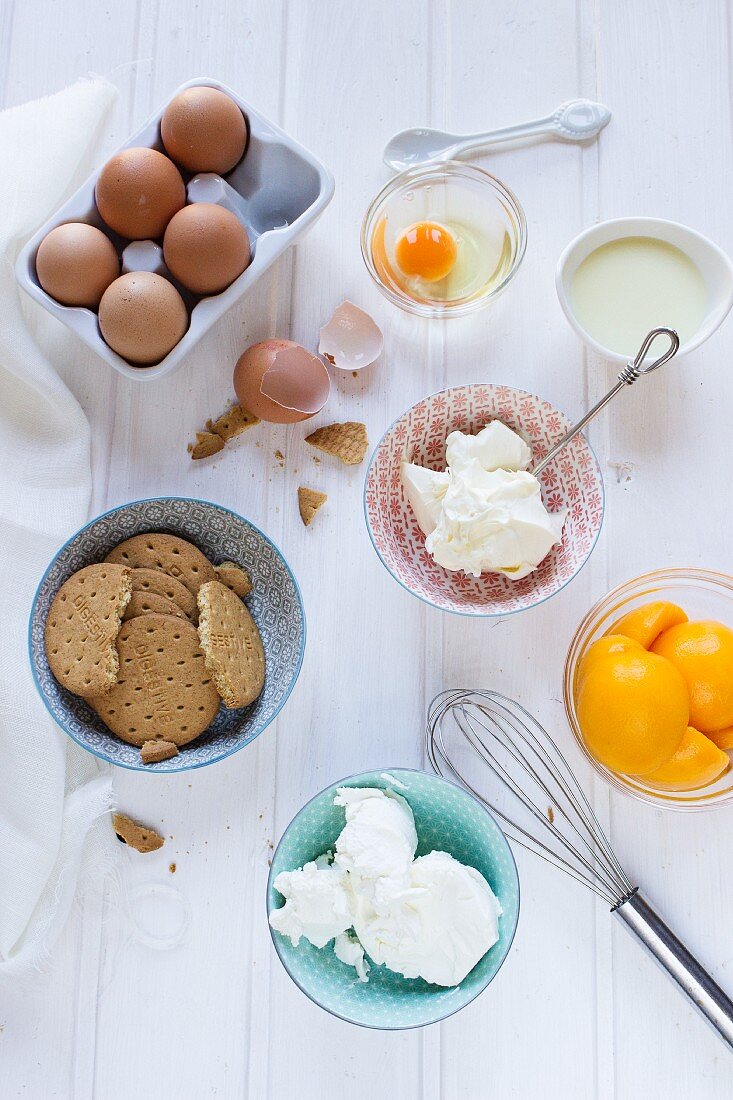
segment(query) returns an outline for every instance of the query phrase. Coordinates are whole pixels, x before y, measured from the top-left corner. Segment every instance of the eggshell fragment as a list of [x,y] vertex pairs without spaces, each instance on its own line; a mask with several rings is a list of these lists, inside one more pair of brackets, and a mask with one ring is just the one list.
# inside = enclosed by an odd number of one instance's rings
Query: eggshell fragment
[[320,329],[319,353],[325,356],[336,368],[344,370],[358,370],[373,363],[383,351],[383,334],[371,317],[365,312],[348,301],[344,301],[335,311],[328,323]]
[[314,415],[323,408],[330,394],[330,377],[322,360],[297,344],[293,348],[283,349],[276,354],[272,365],[265,373],[261,381],[260,390],[263,395],[289,410]]
[[247,349],[237,362],[234,373],[234,386],[239,402],[262,420],[273,423],[293,423],[305,420],[319,412],[325,405],[330,392],[330,377],[323,361],[293,341],[272,339],[254,345]]

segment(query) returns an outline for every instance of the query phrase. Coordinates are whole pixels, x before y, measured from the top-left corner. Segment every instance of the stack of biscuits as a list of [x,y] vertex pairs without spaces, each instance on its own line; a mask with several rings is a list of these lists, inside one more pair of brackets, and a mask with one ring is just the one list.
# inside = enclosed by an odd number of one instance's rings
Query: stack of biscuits
[[214,566],[194,544],[171,534],[153,532],[134,536],[115,547],[101,563],[90,565],[73,574],[61,587],[50,608],[45,627],[45,647],[50,670],[63,687],[86,700],[117,738],[141,748],[142,763],[153,763],[177,755],[180,747],[194,740],[210,726],[222,702],[228,709],[244,708],[258,698],[265,684],[265,655],[259,631],[244,601],[253,589],[247,572],[233,561]]

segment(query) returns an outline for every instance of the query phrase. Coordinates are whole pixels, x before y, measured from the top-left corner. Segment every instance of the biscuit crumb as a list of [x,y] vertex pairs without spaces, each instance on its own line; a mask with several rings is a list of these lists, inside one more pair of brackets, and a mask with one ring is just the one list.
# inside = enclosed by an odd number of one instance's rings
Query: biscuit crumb
[[249,428],[259,423],[260,419],[238,404],[233,404],[215,420],[207,420],[204,430],[196,432],[196,444],[188,444],[187,449],[193,460],[210,457],[222,450],[228,441],[240,435]]
[[172,875],[176,872],[177,868],[177,866],[175,862],[171,862],[169,865],[169,871]]
[[157,850],[164,845],[164,839],[155,830],[142,826],[124,814],[114,813],[112,821],[114,830],[120,840],[141,853],[145,853]]
[[328,499],[326,494],[306,487],[298,487],[298,500],[299,510],[302,521],[305,526],[309,526],[320,508]]
[[281,468],[283,468],[285,464],[285,456],[279,449],[274,451],[274,456],[278,462]]
[[206,424],[207,431],[220,436],[225,443],[243,433],[249,428],[260,423],[260,419],[238,404],[232,404],[216,421],[208,420]]
[[547,816],[550,824],[554,824],[554,811],[552,806],[548,806],[547,812]]
[[223,439],[217,434],[207,431],[196,431],[196,444],[188,444],[188,449],[191,456],[192,460],[198,460],[210,457],[223,450],[225,444]]
[[174,743],[164,740],[148,740],[143,743],[141,750],[141,757],[143,764],[155,763],[161,761],[177,756],[179,753],[178,747]]
[[364,460],[368,446],[368,440],[365,424],[358,422],[346,422],[327,425],[318,429],[306,438],[306,442],[322,451],[338,458],[347,465],[358,465]]

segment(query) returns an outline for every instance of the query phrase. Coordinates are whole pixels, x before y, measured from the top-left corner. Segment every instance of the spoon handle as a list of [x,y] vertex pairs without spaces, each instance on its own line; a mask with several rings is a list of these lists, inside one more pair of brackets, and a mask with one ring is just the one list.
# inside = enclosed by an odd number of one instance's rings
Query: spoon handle
[[464,156],[477,150],[512,140],[556,132],[558,128],[554,119],[554,114],[540,119],[505,127],[474,135],[451,146],[449,151],[451,159]]
[[470,136],[458,141],[443,153],[451,158],[461,157],[482,148],[517,139],[548,134],[554,134],[568,141],[586,141],[597,135],[610,118],[610,111],[603,105],[587,100],[574,100],[563,103],[551,114],[539,119]]
[[[570,428],[541,461],[534,465],[530,471],[536,478],[565,446],[610,403],[615,396],[626,387],[632,385],[637,379],[650,373],[666,363],[676,354],[680,346],[679,337],[673,329],[662,327],[651,330],[645,338],[635,358],[619,373],[617,382],[596,405],[591,408],[579,421]],[[669,340],[669,345],[665,352],[647,364],[643,363],[654,341],[661,336],[666,336]]]

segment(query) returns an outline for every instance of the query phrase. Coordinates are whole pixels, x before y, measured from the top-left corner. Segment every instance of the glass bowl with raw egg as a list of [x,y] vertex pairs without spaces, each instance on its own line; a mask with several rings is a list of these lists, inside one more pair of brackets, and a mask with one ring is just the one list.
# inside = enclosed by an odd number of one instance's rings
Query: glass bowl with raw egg
[[568,649],[564,673],[564,703],[571,730],[581,750],[598,774],[616,789],[654,806],[683,810],[702,810],[733,802],[733,772],[730,755],[733,750],[733,575],[706,569],[676,567],[645,573],[613,589],[590,609],[578,627]]
[[364,217],[361,234],[362,254],[369,273],[386,298],[406,311],[425,317],[461,316],[477,310],[497,298],[515,275],[526,250],[527,231],[525,215],[515,195],[498,179],[482,169],[455,161],[412,168],[394,177],[373,200]]

